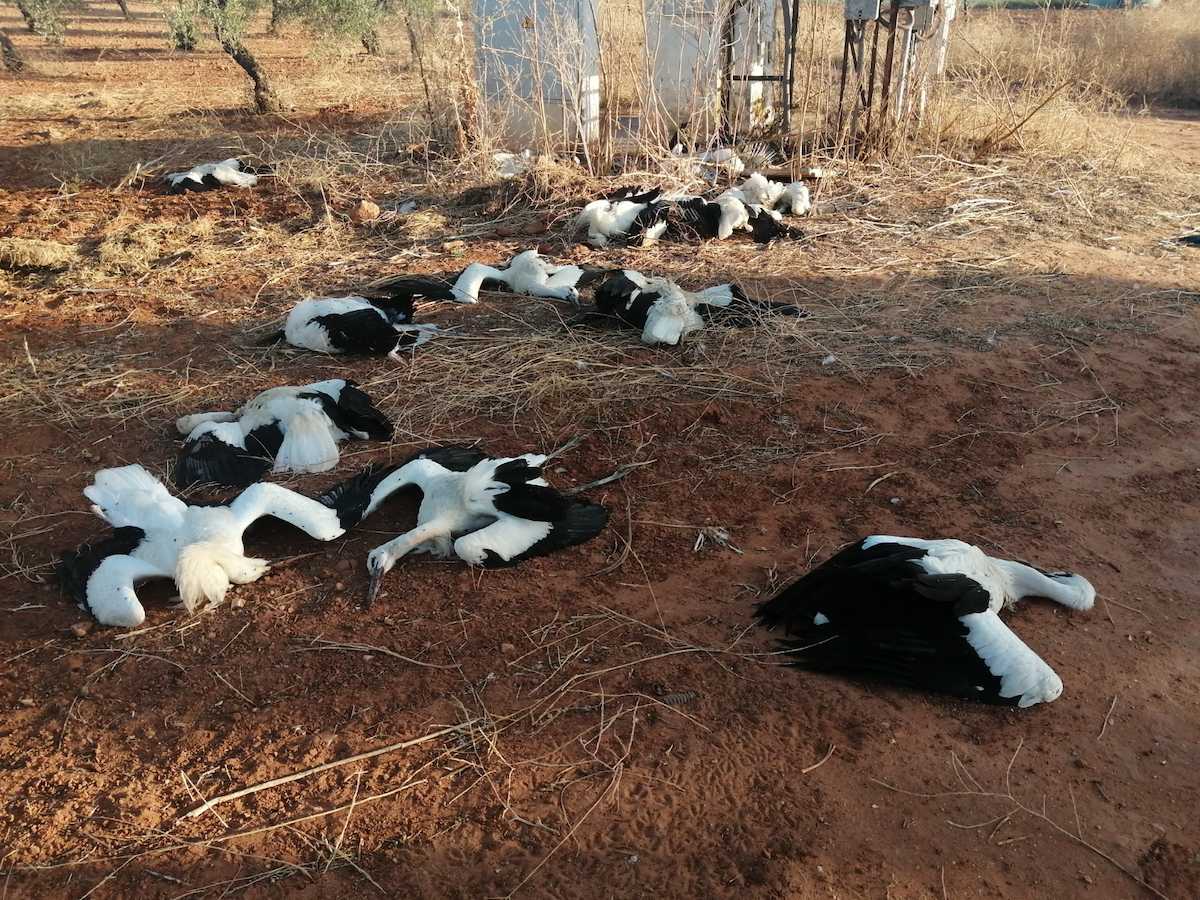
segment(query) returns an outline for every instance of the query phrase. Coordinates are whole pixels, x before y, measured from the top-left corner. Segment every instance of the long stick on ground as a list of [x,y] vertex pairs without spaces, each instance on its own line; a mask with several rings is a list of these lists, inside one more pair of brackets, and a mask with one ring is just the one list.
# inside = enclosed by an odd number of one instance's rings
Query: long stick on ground
[[372,758],[391,752],[422,744],[476,723],[479,719],[473,719],[468,721],[449,726],[425,735],[326,763],[304,770],[257,784],[226,794],[214,797],[181,815],[181,819],[192,818],[198,816],[220,804],[284,784],[292,782],[329,769]]

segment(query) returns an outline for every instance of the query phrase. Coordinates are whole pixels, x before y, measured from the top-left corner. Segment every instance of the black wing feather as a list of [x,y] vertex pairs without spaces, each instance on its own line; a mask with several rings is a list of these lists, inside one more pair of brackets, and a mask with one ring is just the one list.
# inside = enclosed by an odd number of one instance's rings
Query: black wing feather
[[[662,296],[657,292],[644,290],[622,271],[612,276],[596,289],[594,299],[598,312],[614,317],[626,324],[639,329],[644,328],[649,309]],[[636,291],[638,295],[630,302]]]
[[408,458],[405,462],[423,458],[433,461],[447,469],[457,472],[466,472],[477,464],[489,458],[487,454],[483,452],[477,447],[465,445],[448,445],[440,447],[430,447],[419,451]]
[[183,445],[173,473],[173,480],[176,486],[183,488],[198,484],[212,484],[236,486],[244,486],[259,481],[273,465],[274,453],[264,453],[261,442],[256,442],[257,451],[228,444],[210,432],[205,432],[196,438],[187,440]]
[[390,440],[394,432],[394,425],[372,402],[369,396],[347,379],[337,399],[323,392],[305,392],[298,395],[301,399],[313,399],[320,403],[323,411],[333,424],[348,434],[360,432],[375,440]]
[[485,551],[484,568],[504,568],[513,566],[524,560],[545,555],[586,542],[600,533],[608,523],[609,513],[605,507],[582,500],[569,500],[567,509],[560,519],[555,521],[549,534],[526,550],[507,561],[491,550]]
[[441,275],[429,276],[400,276],[373,283],[363,292],[364,296],[373,302],[392,301],[399,303],[408,301],[410,314],[413,300],[453,300],[452,286],[455,279]]
[[364,516],[374,491],[384,479],[400,468],[400,463],[383,466],[370,465],[358,474],[334,485],[316,498],[318,502],[336,511],[342,528],[348,529],[358,524]]
[[851,545],[783,590],[754,611],[759,623],[771,629],[782,625],[787,636],[781,645],[790,652],[789,664],[809,670],[863,678],[954,695],[968,699],[1013,706],[1021,699],[999,697],[1001,679],[992,673],[966,639],[967,629],[960,617],[989,609],[990,597],[985,587],[963,574],[930,575],[914,561],[925,555],[923,550],[900,544],[877,544],[865,550],[861,542]]
[[396,346],[400,337],[388,321],[374,309],[364,309],[341,313],[329,314],[315,317],[312,321],[324,328],[329,336],[330,344],[342,352],[362,354],[383,354],[391,352]]

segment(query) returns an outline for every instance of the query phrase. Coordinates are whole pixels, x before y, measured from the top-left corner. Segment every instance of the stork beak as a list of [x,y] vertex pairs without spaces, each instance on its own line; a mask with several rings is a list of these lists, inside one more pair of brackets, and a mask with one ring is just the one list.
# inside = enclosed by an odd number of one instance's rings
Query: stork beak
[[369,608],[374,602],[379,592],[382,579],[386,572],[380,567],[373,566],[369,568],[369,582],[367,596],[364,607]]

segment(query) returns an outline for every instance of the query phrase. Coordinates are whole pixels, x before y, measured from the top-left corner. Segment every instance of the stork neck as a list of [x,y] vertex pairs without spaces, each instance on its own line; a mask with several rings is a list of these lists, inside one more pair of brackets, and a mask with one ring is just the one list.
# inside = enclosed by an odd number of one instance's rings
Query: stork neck
[[1005,575],[1007,592],[1012,600],[1033,596],[1045,598],[1073,608],[1086,608],[1091,606],[1091,599],[1086,596],[1085,581],[1077,576],[1061,580],[1051,577],[1031,566],[1016,561],[997,559],[993,559],[996,566]]

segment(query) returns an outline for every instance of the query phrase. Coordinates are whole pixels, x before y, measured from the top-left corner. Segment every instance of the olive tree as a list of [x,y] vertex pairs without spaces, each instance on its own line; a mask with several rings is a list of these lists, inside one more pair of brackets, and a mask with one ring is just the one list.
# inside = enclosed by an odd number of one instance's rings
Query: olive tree
[[296,21],[323,35],[358,37],[373,53],[378,49],[377,27],[388,8],[378,0],[182,0],[174,13],[169,15],[173,40],[180,49],[192,49],[181,43],[180,34],[188,31],[183,26],[189,16],[208,22],[219,45],[244,71],[253,83],[255,107],[259,113],[282,112],[282,104],[272,85],[271,78],[245,42],[248,26],[257,14],[270,8],[272,29],[284,20]]

